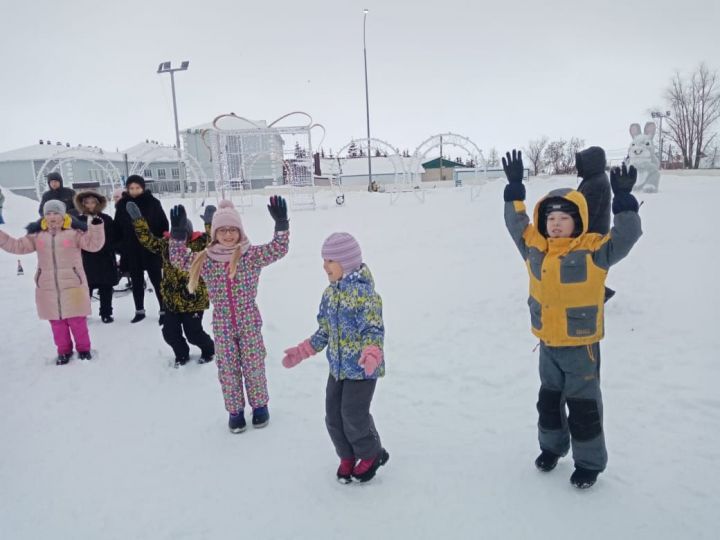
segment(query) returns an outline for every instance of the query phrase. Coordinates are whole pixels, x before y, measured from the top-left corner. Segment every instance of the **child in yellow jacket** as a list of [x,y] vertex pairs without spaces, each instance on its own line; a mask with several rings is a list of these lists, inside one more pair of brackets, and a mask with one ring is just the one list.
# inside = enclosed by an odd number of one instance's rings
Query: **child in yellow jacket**
[[607,235],[588,232],[588,210],[586,200],[580,192],[569,189],[555,189],[535,205],[533,224],[525,211],[522,154],[515,151],[502,160],[508,183],[504,191],[506,225],[527,266],[530,282],[529,303],[532,333],[540,339],[540,372],[541,384],[537,406],[539,415],[538,428],[541,453],[534,463],[539,470],[549,473],[572,446],[575,470],[570,479],[574,486],[582,489],[591,487],[608,462],[602,423],[602,398],[600,388],[600,341],[604,334],[604,300],[605,280],[609,268],[625,257],[642,234],[638,202],[630,192],[636,178],[636,169],[615,168],[611,173],[613,199],[614,226]]

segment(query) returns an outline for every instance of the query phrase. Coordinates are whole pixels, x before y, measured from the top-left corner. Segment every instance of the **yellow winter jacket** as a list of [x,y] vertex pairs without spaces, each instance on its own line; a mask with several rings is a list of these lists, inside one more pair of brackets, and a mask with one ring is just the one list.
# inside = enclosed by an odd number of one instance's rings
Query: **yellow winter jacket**
[[639,215],[633,211],[620,212],[615,216],[613,229],[606,235],[587,232],[588,212],[586,200],[580,192],[569,189],[560,189],[552,191],[535,205],[533,217],[534,224],[539,223],[540,210],[544,201],[551,197],[562,197],[572,202],[578,207],[582,224],[582,234],[573,238],[549,238],[529,221],[524,203],[520,201],[505,202],[505,218],[508,229],[525,261],[530,280],[528,305],[530,309],[532,333],[547,345],[555,347],[580,346],[598,342],[604,336],[604,285],[609,267],[625,257],[642,233]]

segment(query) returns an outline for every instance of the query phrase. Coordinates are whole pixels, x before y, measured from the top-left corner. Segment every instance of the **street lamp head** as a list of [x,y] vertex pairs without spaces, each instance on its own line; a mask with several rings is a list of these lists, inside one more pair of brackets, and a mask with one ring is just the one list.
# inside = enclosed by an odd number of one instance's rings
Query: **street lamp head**
[[366,7],[363,11],[364,14],[368,14],[369,11]]
[[161,73],[170,70],[171,64],[171,62],[163,62],[159,64],[158,68],[157,73]]
[[180,70],[187,70],[189,66],[189,61],[183,61],[181,64]]

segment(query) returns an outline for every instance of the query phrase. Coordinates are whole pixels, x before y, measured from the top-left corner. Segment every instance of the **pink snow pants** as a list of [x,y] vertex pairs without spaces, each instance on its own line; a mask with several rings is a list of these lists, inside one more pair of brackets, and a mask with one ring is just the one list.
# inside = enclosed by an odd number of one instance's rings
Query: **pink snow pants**
[[91,348],[88,326],[87,325],[87,317],[83,316],[79,316],[66,319],[55,320],[51,320],[50,323],[52,329],[54,341],[56,345],[58,354],[69,354],[73,352],[73,342],[71,338],[71,333],[75,341],[75,345],[78,352],[89,352]]

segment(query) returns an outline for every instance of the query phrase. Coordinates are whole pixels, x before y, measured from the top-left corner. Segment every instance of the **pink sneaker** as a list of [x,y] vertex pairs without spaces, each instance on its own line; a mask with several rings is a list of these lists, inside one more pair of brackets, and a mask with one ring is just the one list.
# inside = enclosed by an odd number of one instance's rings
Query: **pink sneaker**
[[385,449],[381,449],[379,453],[374,458],[361,460],[355,465],[352,473],[352,477],[360,482],[366,482],[372,479],[375,475],[378,468],[386,463],[389,459],[389,454]]
[[340,462],[337,472],[337,478],[339,482],[346,484],[351,482],[351,476],[356,462],[356,458],[352,457],[350,458],[342,458]]

